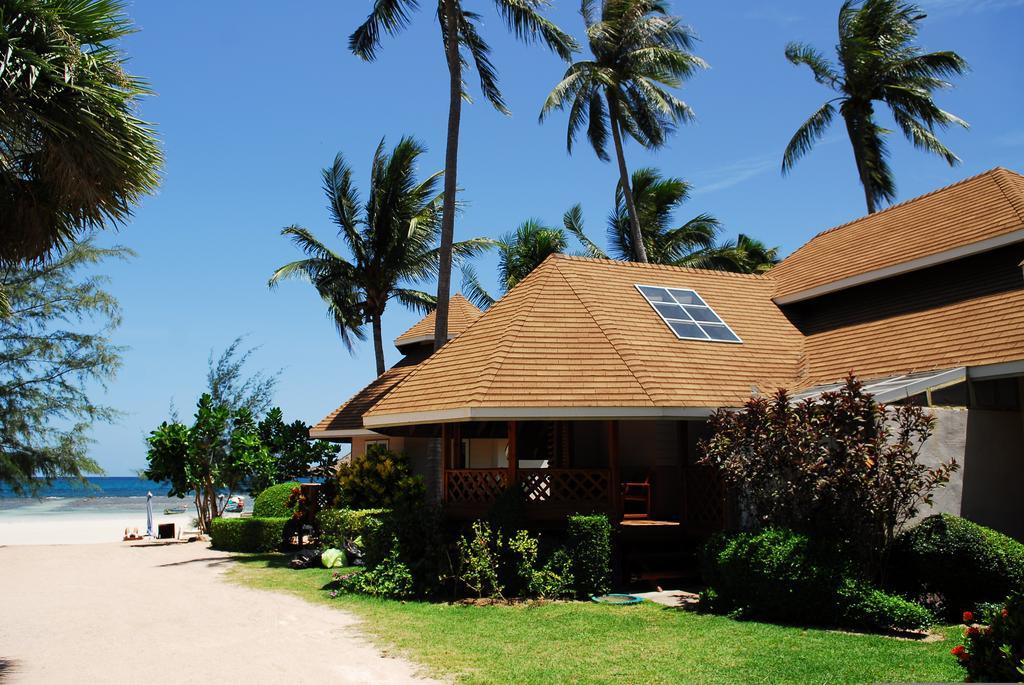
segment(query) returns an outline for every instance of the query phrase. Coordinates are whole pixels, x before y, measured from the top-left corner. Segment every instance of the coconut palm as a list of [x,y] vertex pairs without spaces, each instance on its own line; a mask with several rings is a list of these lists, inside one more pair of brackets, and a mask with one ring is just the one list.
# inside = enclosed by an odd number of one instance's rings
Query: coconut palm
[[935,105],[933,91],[952,87],[944,78],[965,73],[969,67],[957,53],[949,51],[924,53],[914,44],[918,31],[918,24],[925,16],[917,6],[893,0],[866,0],[862,3],[847,0],[840,9],[838,26],[837,67],[810,45],[790,42],[785,53],[790,62],[809,66],[816,82],[826,85],[840,95],[825,103],[800,126],[784,152],[782,169],[785,174],[822,136],[835,117],[837,109],[845,124],[869,213],[876,212],[881,201],[892,201],[896,196],[894,176],[889,165],[885,135],[891,133],[876,122],[873,102],[880,102],[888,107],[899,129],[916,147],[941,156],[952,166],[959,162],[958,157],[937,139],[934,130],[954,124],[967,128],[966,122]]
[[641,221],[629,183],[630,177],[623,151],[623,135],[628,136],[650,150],[661,147],[678,123],[692,120],[693,114],[689,106],[670,92],[696,71],[707,66],[705,62],[691,53],[696,38],[691,29],[669,14],[667,4],[656,0],[602,0],[600,19],[595,15],[594,0],[582,0],[581,8],[592,58],[572,64],[547,98],[540,115],[542,121],[554,110],[568,109],[567,149],[571,153],[577,135],[585,125],[587,138],[600,160],[609,161],[606,147],[610,130],[619,172],[619,185],[624,197],[633,238],[634,261],[649,261],[641,235]]
[[[547,258],[552,254],[564,252],[568,246],[563,229],[546,226],[537,219],[529,219],[518,226],[516,230],[505,235],[496,242],[499,253],[498,281],[501,294],[506,293],[525,278]],[[467,298],[479,307],[486,309],[496,301],[482,286],[473,267],[467,264],[462,266],[463,282],[463,291]]]
[[76,237],[105,225],[125,222],[139,198],[156,190],[162,157],[152,127],[135,116],[140,97],[150,92],[144,81],[124,71],[125,56],[119,43],[134,30],[121,2],[113,0],[4,0],[0,12],[0,235],[0,263],[9,264],[46,257],[51,250],[67,248]]
[[[672,216],[690,197],[691,185],[682,179],[663,177],[656,169],[640,168],[633,173],[631,183],[645,247],[651,263],[747,273],[761,273],[777,263],[778,248],[767,248],[761,242],[740,234],[736,241],[716,242],[722,230],[721,221],[709,214],[701,214],[677,226]],[[635,253],[633,235],[621,186],[615,192],[615,207],[608,217],[607,238],[610,250],[606,252],[589,239],[584,231],[581,207],[577,204],[565,214],[563,221],[567,231],[580,241],[588,255],[599,258],[630,261]]]
[[[456,203],[458,146],[462,100],[469,98],[464,89],[463,70],[468,69],[471,58],[477,70],[482,94],[500,113],[509,113],[499,87],[497,73],[490,58],[490,47],[477,30],[483,16],[464,7],[464,0],[438,0],[437,16],[449,74],[449,106],[445,163],[444,192],[435,333],[435,349],[446,343]],[[509,30],[519,39],[528,43],[539,42],[552,50],[567,62],[577,47],[575,41],[539,13],[548,4],[548,0],[494,0],[495,8]],[[419,7],[416,0],[375,0],[373,9],[365,22],[352,33],[349,40],[350,51],[372,62],[381,43],[382,33],[396,34],[408,24],[411,12]],[[454,28],[458,40],[448,40]]]
[[[344,344],[351,352],[354,340],[365,340],[365,324],[371,324],[378,376],[385,371],[381,322],[388,302],[393,298],[416,311],[430,311],[435,305],[434,296],[408,286],[437,276],[439,262],[438,238],[440,231],[441,198],[436,189],[443,172],[436,172],[420,182],[416,179],[415,164],[426,150],[412,138],[404,137],[389,154],[382,139],[375,153],[371,169],[369,197],[363,205],[352,180],[352,171],[341,153],[337,155],[332,166],[323,171],[324,188],[331,218],[352,256],[351,260],[339,255],[305,228],[293,225],[281,230],[305,254],[305,258],[282,266],[273,273],[268,284],[272,288],[287,277],[309,281],[327,305],[329,318],[333,321]],[[491,245],[492,241],[479,238],[453,244],[453,254],[458,258],[477,254]]]

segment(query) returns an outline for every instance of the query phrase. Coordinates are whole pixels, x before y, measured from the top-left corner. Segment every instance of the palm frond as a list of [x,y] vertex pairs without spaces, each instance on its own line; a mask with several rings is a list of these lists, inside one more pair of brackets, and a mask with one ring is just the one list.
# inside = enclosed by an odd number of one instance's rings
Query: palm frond
[[810,68],[815,80],[819,83],[835,88],[839,86],[841,78],[833,64],[828,60],[815,48],[805,43],[791,42],[785,47],[785,56],[794,65],[805,65]]
[[376,56],[376,50],[380,45],[383,32],[394,36],[408,25],[410,13],[416,9],[418,5],[417,0],[375,0],[373,8],[367,18],[351,35],[349,39],[349,50],[366,61],[373,61]]
[[468,300],[481,309],[485,310],[490,308],[497,301],[488,293],[479,280],[475,270],[471,265],[465,264],[461,267],[462,275],[462,291],[464,295]]
[[831,102],[827,102],[804,122],[791,139],[783,153],[782,169],[783,174],[790,172],[797,160],[798,160],[812,149],[815,142],[821,138],[834,118],[835,110]]
[[580,204],[576,204],[567,211],[563,216],[563,224],[566,230],[576,238],[580,242],[584,249],[587,256],[602,259],[609,259],[608,255],[601,248],[591,241],[584,231],[583,225],[582,208]]
[[539,10],[549,4],[546,0],[494,0],[496,8],[509,28],[517,38],[526,42],[540,42],[566,61],[580,48],[574,39],[540,14]]

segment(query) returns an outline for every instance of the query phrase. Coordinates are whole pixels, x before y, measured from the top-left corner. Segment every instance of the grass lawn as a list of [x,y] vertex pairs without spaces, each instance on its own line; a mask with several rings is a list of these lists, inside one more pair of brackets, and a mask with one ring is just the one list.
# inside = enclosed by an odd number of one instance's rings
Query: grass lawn
[[648,603],[630,607],[601,606],[584,603],[554,603],[535,606],[496,606],[478,607],[419,602],[405,603],[344,594],[333,600],[322,587],[330,581],[331,571],[318,569],[296,571],[286,568],[284,556],[240,556],[229,572],[231,580],[259,589],[291,592],[306,599],[353,612],[364,619],[364,629],[376,642],[427,666],[432,674],[452,677],[462,683],[859,683],[907,681],[928,682],[963,681],[964,674],[948,652],[957,639],[957,627],[945,629],[945,641],[925,642],[779,626],[683,612]]

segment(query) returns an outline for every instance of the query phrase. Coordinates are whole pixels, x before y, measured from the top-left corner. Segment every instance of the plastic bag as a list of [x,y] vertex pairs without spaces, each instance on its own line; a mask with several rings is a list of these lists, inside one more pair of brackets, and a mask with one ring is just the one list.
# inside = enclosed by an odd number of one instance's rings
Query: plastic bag
[[338,549],[331,548],[324,551],[321,556],[321,561],[324,568],[336,568],[346,566],[346,561],[344,552]]

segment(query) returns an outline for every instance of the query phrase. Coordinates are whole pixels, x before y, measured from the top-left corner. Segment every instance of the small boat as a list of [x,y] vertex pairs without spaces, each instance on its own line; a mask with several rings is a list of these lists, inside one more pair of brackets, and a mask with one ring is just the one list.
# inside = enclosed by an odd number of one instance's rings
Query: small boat
[[164,515],[171,515],[182,514],[187,511],[187,504],[181,504],[172,507],[164,508]]
[[244,498],[241,496],[233,496],[228,499],[224,509],[225,512],[236,513],[242,512],[244,507]]

